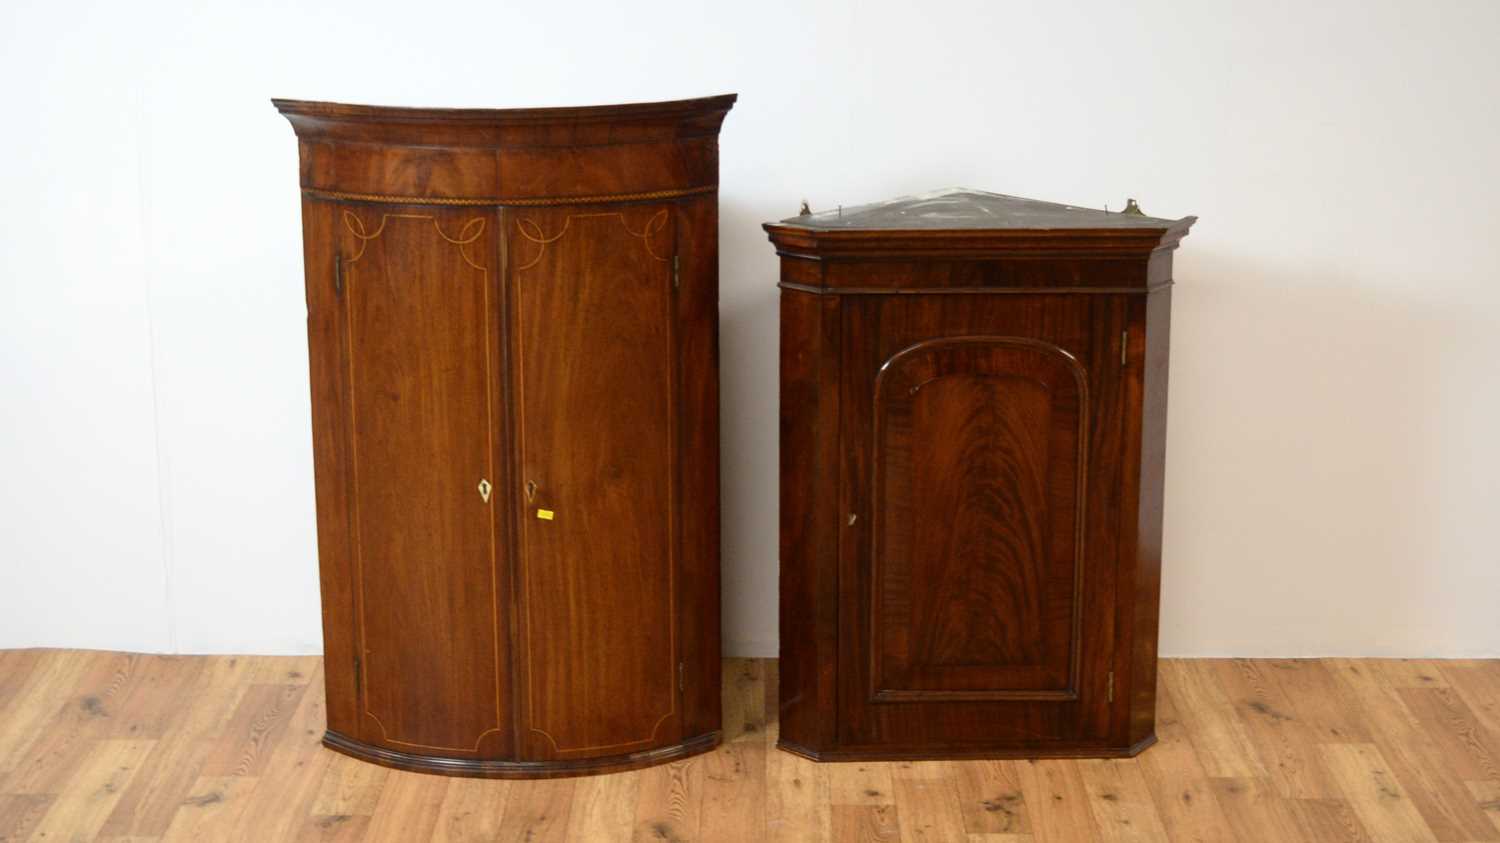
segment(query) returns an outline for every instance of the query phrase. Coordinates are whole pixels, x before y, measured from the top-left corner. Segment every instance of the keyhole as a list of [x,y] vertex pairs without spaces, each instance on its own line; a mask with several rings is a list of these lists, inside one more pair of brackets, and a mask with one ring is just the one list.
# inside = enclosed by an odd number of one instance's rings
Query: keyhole
[[525,486],[528,503],[534,500],[537,484],[533,481],[528,481]]

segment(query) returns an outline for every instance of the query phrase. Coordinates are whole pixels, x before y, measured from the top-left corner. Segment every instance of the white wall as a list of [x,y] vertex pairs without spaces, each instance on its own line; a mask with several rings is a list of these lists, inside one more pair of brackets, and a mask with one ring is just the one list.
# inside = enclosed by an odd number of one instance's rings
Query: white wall
[[506,106],[603,103],[740,92],[721,139],[725,636],[731,653],[775,653],[776,262],[757,224],[793,213],[801,197],[827,208],[955,184],[1095,206],[1135,197],[1155,216],[1200,215],[1176,262],[1162,651],[1168,654],[1500,655],[1500,130],[1500,5],[1494,2],[900,3],[479,3],[439,6],[385,0],[186,4],[10,1],[0,6],[0,89],[8,110],[0,150],[0,647],[41,645],[177,651],[314,652],[320,649],[295,140],[269,96],[412,105]]

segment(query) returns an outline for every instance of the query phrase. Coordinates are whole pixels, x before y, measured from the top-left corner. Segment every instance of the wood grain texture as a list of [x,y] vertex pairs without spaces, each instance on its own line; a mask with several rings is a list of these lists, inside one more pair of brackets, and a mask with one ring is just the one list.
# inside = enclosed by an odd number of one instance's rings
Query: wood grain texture
[[397,213],[352,207],[340,209],[343,299],[347,335],[346,370],[357,616],[362,664],[360,739],[397,750],[441,754],[506,753],[510,746],[509,720],[503,712],[509,676],[500,629],[498,569],[502,561],[492,505],[474,490],[481,480],[496,480],[496,386],[498,379],[491,272],[496,239],[494,215],[449,209]]
[[521,708],[527,757],[540,759],[628,753],[678,742],[681,728],[676,623],[677,437],[673,273],[675,231],[669,207],[649,204],[614,210],[589,207],[516,211],[508,220],[518,327],[516,407],[523,496],[518,499],[521,555],[519,565]]
[[[1122,308],[1118,302],[1095,297],[843,297],[841,304],[842,351],[832,364],[840,372],[838,746],[823,748],[876,757],[880,753],[956,757],[964,752],[1109,753],[1112,708],[1108,700],[1110,669],[1116,669],[1114,567],[1096,560],[1116,558],[1120,468],[1116,450],[1121,412],[1118,368]],[[944,685],[930,677],[922,699],[887,700],[873,673],[893,643],[870,637],[883,631],[881,613],[905,590],[918,597],[944,581],[942,564],[971,581],[979,572],[969,571],[977,546],[945,557],[939,552],[917,568],[916,532],[926,531],[928,545],[952,535],[951,527],[964,521],[957,490],[969,495],[974,527],[989,527],[968,536],[986,547],[992,620],[983,629],[1012,628],[1024,635],[1008,595],[1028,593],[1006,583],[1029,580],[1033,613],[1042,630],[1034,663],[1004,663],[995,653],[980,661],[970,652]],[[962,383],[951,418],[973,417],[973,395],[1002,399],[1007,436],[982,428],[964,434],[935,428],[923,437],[925,451],[893,446],[882,431],[910,429],[916,407],[883,414],[879,400],[885,379],[893,378],[908,402],[929,389]],[[917,460],[958,467],[958,458],[936,456],[982,433],[989,460],[1008,459],[1026,471],[992,469],[981,477],[1011,477],[1003,490],[988,486],[966,488],[955,470],[932,473],[947,487],[913,488],[906,466]],[[890,582],[881,582],[889,559],[909,560]],[[905,378],[900,355],[916,354],[918,363]],[[1025,536],[1032,549],[1021,553],[1015,537]],[[1040,509],[1046,516],[1019,530]],[[1028,442],[1023,460],[1013,443]],[[913,349],[936,348],[935,358]]]
[[[717,233],[718,129],[735,96],[586,108],[495,110],[401,109],[277,100],[298,135],[324,631],[327,745],[357,758],[402,769],[501,778],[573,775],[645,766],[707,750],[717,741],[720,719]],[[76,751],[61,732],[46,760]],[[231,759],[207,758],[209,772],[226,773]],[[253,753],[233,760],[258,773],[261,762]]]
[[881,365],[874,396],[875,435],[872,501],[872,692],[877,700],[1070,698],[1076,694],[1077,634],[1082,612],[1078,600],[1088,411],[1086,375],[1069,354],[1051,345],[996,336],[924,341],[902,351]]
[[[1500,779],[1454,780],[1475,770],[1446,764],[1456,723],[1482,746],[1500,738],[1483,720],[1434,717],[1433,702],[1411,692],[1453,692],[1471,713],[1483,707],[1482,691],[1500,680],[1500,661],[1429,662],[1421,667],[1445,678],[1444,685],[1412,686],[1409,665],[1372,660],[1163,661],[1159,744],[1136,758],[1119,760],[813,762],[773,748],[781,726],[775,717],[704,755],[651,768],[576,779],[493,781],[432,776],[368,765],[329,751],[319,743],[325,691],[318,667],[302,659],[257,657],[152,657],[81,651],[29,651],[23,659],[0,651],[0,664],[30,665],[0,714],[0,745],[16,746],[19,730],[74,729],[78,751],[58,756],[45,741],[33,741],[17,760],[21,770],[48,756],[61,766],[55,777],[8,780],[0,786],[0,840],[476,841],[480,840],[877,841],[924,840],[1029,843],[1130,840],[1344,843],[1500,840]],[[135,684],[130,703],[137,716],[167,723],[160,735],[121,738],[112,716],[72,720],[66,710],[92,697],[107,698],[124,666],[134,663],[157,680]],[[776,662],[730,659],[724,664],[724,695],[742,710],[756,711],[778,695]],[[1255,722],[1275,700],[1269,682],[1291,674],[1320,695],[1276,710],[1286,743],[1261,741]],[[1320,759],[1328,787],[1315,797],[1296,795],[1276,768],[1288,757]],[[1326,724],[1361,720],[1410,726],[1341,739]],[[288,709],[262,690],[296,673],[304,691]],[[248,727],[273,709],[281,726],[259,731]],[[1244,741],[1196,743],[1193,737],[1243,733]],[[1431,741],[1444,751],[1414,756],[1408,742]],[[1358,684],[1316,680],[1357,670]],[[205,759],[233,760],[227,767],[205,768]],[[1246,775],[1212,776],[1208,769],[1242,771]],[[1401,768],[1389,760],[1399,752],[1412,766]],[[12,788],[45,783],[45,793]],[[1201,708],[1180,700],[1215,700]]]
[[717,185],[719,126],[737,98],[733,94],[693,100],[574,108],[516,109],[413,109],[280,100],[272,101],[293,126],[301,143],[301,184],[305,190],[494,204],[669,191]]

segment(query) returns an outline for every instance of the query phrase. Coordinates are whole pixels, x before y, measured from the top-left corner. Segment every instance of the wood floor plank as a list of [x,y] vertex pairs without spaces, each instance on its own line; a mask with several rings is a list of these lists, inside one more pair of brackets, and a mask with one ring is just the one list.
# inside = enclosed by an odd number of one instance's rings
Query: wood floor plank
[[277,685],[298,684],[311,684],[314,680],[314,674],[321,670],[322,658],[317,656],[260,656],[250,659],[248,681],[252,684],[273,684]]
[[20,695],[38,665],[49,651],[38,649],[22,649],[20,650],[0,650],[0,720],[6,716],[10,706]]
[[1290,799],[1283,798],[1269,780],[1257,778],[1212,778],[1211,782],[1216,800],[1235,835],[1242,841],[1273,841],[1289,843],[1325,843],[1312,835]]
[[77,838],[129,843],[166,840],[692,840],[950,840],[985,843],[1150,839],[1243,843],[1308,840],[1318,843],[1382,843],[1387,840],[1500,841],[1500,661],[1274,660],[1164,660],[1158,697],[1158,744],[1133,760],[939,761],[817,764],[775,749],[777,675],[772,661],[729,660],[724,673],[726,743],[713,753],[639,771],[586,778],[514,782],[446,778],[393,771],[335,753],[320,746],[325,716],[320,661],[306,658],[172,657],[74,651],[0,651],[0,727],[0,840]]
[[1091,812],[1102,838],[1113,843],[1126,843],[1164,840],[1167,836],[1140,768],[1134,759],[1117,760],[1085,760],[1078,763],[1090,802]]
[[1373,843],[1372,839],[1345,799],[1299,799],[1289,802],[1290,808],[1300,828],[1304,829],[1311,839],[1325,843]]
[[[30,834],[33,839],[73,839],[88,840],[96,837],[128,784],[139,772],[143,761],[156,745],[154,739],[107,739],[103,740],[85,740],[86,753],[82,763],[69,776],[56,795],[47,795],[48,809],[36,822]],[[0,839],[20,839],[7,837],[0,833]]]
[[189,710],[181,702],[196,683],[207,663],[198,658],[170,655],[140,655],[130,665],[129,686],[97,695],[94,705],[100,712],[105,731],[110,737],[161,738],[170,733]]
[[970,834],[999,834],[1016,835],[1030,833],[1030,822],[1019,774],[1014,761],[972,761],[954,764],[955,782],[964,828]]
[[896,815],[901,840],[937,843],[964,839],[967,834],[958,800],[957,785],[952,774],[939,776],[931,775],[907,776],[898,772],[893,775]]
[[1337,779],[1351,807],[1365,828],[1379,840],[1436,841],[1434,834],[1401,786],[1387,761],[1375,744],[1327,744],[1320,747],[1320,752],[1328,763],[1329,770]]
[[304,818],[293,839],[299,843],[355,843],[374,839],[368,837],[368,829],[371,816],[335,815],[311,815]]
[[265,840],[293,839],[305,828],[310,816],[309,810],[332,761],[332,753],[320,751],[315,724],[321,724],[325,718],[321,693],[304,693],[288,721],[282,739],[272,745],[259,779],[261,783],[252,795],[243,816],[243,822]]
[[507,843],[561,843],[568,840],[568,826],[576,783],[576,779],[553,779],[520,783],[508,792],[505,810],[497,840]]
[[338,753],[334,753],[311,808],[311,813],[318,815],[339,816],[368,816],[373,814],[376,803],[387,778],[392,773],[391,769],[363,761]]
[[101,831],[102,836],[160,836],[165,834],[179,808],[199,779],[204,763],[214,750],[214,742],[199,735],[190,733],[171,733],[159,741],[142,765],[141,773],[133,779]]
[[214,754],[204,763],[204,774],[210,776],[259,776],[270,754],[270,748],[280,736],[291,714],[307,690],[307,686],[302,684],[285,685],[251,684],[246,691]]
[[386,781],[367,828],[367,838],[373,841],[424,841],[432,838],[452,780],[447,777],[395,771]]
[[690,758],[637,771],[639,778],[639,793],[635,818],[636,835],[649,840],[653,834],[660,839],[697,840],[700,835],[704,769],[701,758]]
[[892,765],[887,762],[849,762],[827,764],[831,805],[894,805],[895,796],[892,775]]
[[797,843],[804,841],[825,841],[831,839],[830,782],[827,766],[780,750],[773,750],[767,756],[767,840]]
[[1424,688],[1447,687],[1447,681],[1437,661],[1412,659],[1372,659],[1366,660],[1387,685],[1394,688]]
[[1165,681],[1157,691],[1157,744],[1136,758],[1151,792],[1159,816],[1170,838],[1205,843],[1239,843],[1219,805],[1213,788],[1178,713],[1171,690]]
[[1500,781],[1467,782],[1466,784],[1479,807],[1487,815],[1497,830],[1500,830]]
[[[477,843],[495,840],[499,836],[510,788],[517,783],[500,780],[454,778],[449,781],[444,801],[440,807],[432,838],[432,843]],[[579,835],[578,839],[590,839]]]
[[1210,777],[1257,778],[1267,774],[1245,724],[1236,714],[1235,707],[1219,683],[1218,676],[1220,660],[1201,659],[1162,662],[1163,679],[1169,684],[1201,762]]
[[834,804],[831,809],[832,832],[835,843],[896,843],[903,839],[897,816],[897,809],[894,805],[876,804]]
[[1038,843],[1079,843],[1101,839],[1092,817],[1087,790],[1076,762],[1068,760],[1019,761],[1015,768],[1021,783],[1032,835]]
[[1312,730],[1318,742],[1351,743],[1369,743],[1373,739],[1357,697],[1348,695],[1346,687],[1333,676],[1324,660],[1312,659],[1272,659],[1263,661],[1274,681],[1281,687],[1295,717]]
[[758,843],[766,838],[766,798],[767,748],[764,741],[734,741],[703,757],[704,774],[701,827],[705,838],[732,843]]
[[[1441,841],[1472,841],[1496,839],[1488,819],[1474,803],[1450,759],[1428,735],[1422,719],[1413,714],[1402,696],[1403,689],[1394,687],[1387,682],[1379,660],[1330,659],[1326,661],[1333,676],[1354,700],[1370,725],[1372,741],[1389,765],[1407,798],[1411,800],[1436,838]],[[1369,828],[1371,835],[1378,835],[1377,829]]]
[[38,822],[46,813],[55,798],[49,794],[0,794],[0,841],[18,841],[27,840]]
[[35,742],[46,734],[45,724],[55,718],[95,656],[92,651],[54,650],[44,652],[16,693],[16,698],[4,713],[4,728],[0,730],[0,780],[16,768]]
[[1423,725],[1422,733],[1434,752],[1441,754],[1455,774],[1465,780],[1500,780],[1500,736],[1492,736],[1466,704],[1451,687],[1400,688],[1397,692],[1406,707]]
[[1261,663],[1246,659],[1232,659],[1214,662],[1221,689],[1234,706],[1235,714],[1244,726],[1270,779],[1283,797],[1304,799],[1339,798],[1340,791],[1316,751],[1318,740],[1316,731],[1303,724],[1294,710],[1291,701]]
[[[636,820],[641,794],[641,776],[637,770],[602,776],[580,778],[575,784],[567,834],[569,840],[596,840],[606,843],[613,841],[629,841],[638,836]],[[661,826],[664,832],[670,833],[671,826]],[[525,782],[515,784],[524,789]],[[672,839],[658,835],[660,839]]]
[[216,657],[191,657],[193,679],[183,685],[182,697],[163,702],[177,713],[110,816],[100,834],[115,837],[158,837],[165,834],[176,812],[202,773],[203,766],[213,753],[224,725],[229,722],[248,685],[250,659]]
[[253,777],[234,776],[214,777],[204,776],[196,781],[178,807],[161,839],[166,843],[191,843],[204,840],[229,841],[242,838],[246,831],[241,819],[258,781]]
[[723,681],[722,694],[722,739],[725,743],[747,739],[757,741],[763,741],[766,722],[766,703],[764,691],[765,659],[725,658],[722,670]]
[[1467,705],[1490,736],[1500,738],[1500,660],[1455,660],[1442,663],[1440,669],[1452,688]]
[[154,715],[143,718],[139,708],[122,710],[143,685],[160,678],[163,668],[170,673],[186,673],[185,666],[163,658],[121,653],[94,652],[87,655],[75,684],[60,695],[61,705],[54,717],[43,725],[44,732],[36,737],[8,774],[0,782],[0,790],[13,793],[59,793],[77,773],[97,741],[107,738],[146,739],[160,734],[160,728],[143,728],[146,718],[155,724],[164,719],[159,710],[171,710],[164,698],[151,698],[146,701],[159,711]]

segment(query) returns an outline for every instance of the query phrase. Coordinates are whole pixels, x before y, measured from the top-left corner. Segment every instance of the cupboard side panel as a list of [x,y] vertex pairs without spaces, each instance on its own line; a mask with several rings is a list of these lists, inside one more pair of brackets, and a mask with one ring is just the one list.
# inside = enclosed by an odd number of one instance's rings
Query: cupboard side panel
[[1135,512],[1126,509],[1126,516],[1134,515],[1135,543],[1123,549],[1134,562],[1135,580],[1131,609],[1132,619],[1130,655],[1132,662],[1128,692],[1130,714],[1129,741],[1133,744],[1154,735],[1157,674],[1167,420],[1171,287],[1163,287],[1150,294],[1143,303],[1135,300],[1131,312],[1132,361],[1140,359],[1139,376],[1132,378],[1127,415],[1139,432],[1134,436],[1138,457]]
[[838,597],[836,515],[839,458],[838,391],[839,299],[784,288],[780,294],[780,430],[779,557],[780,561],[779,666],[779,740],[817,751],[833,747],[836,698],[835,693]]
[[523,753],[529,761],[626,754],[678,741],[681,732],[675,580],[678,489],[675,302],[671,291],[674,217],[669,205],[543,207],[515,211],[507,231],[518,340],[516,397],[522,486],[516,500],[522,512],[519,600],[524,604],[518,645],[522,672]]
[[683,668],[683,735],[689,737],[717,731],[721,728],[721,635],[719,397],[717,197],[712,195],[680,202],[676,211],[680,285],[677,292],[680,375],[680,510],[679,623]]
[[341,349],[345,346],[342,312],[335,288],[335,205],[303,198],[302,214],[310,378],[318,559],[320,579],[327,729],[352,737],[358,733],[359,703],[355,674],[356,655],[354,577],[351,550],[348,476],[349,460],[345,423],[347,418]]

